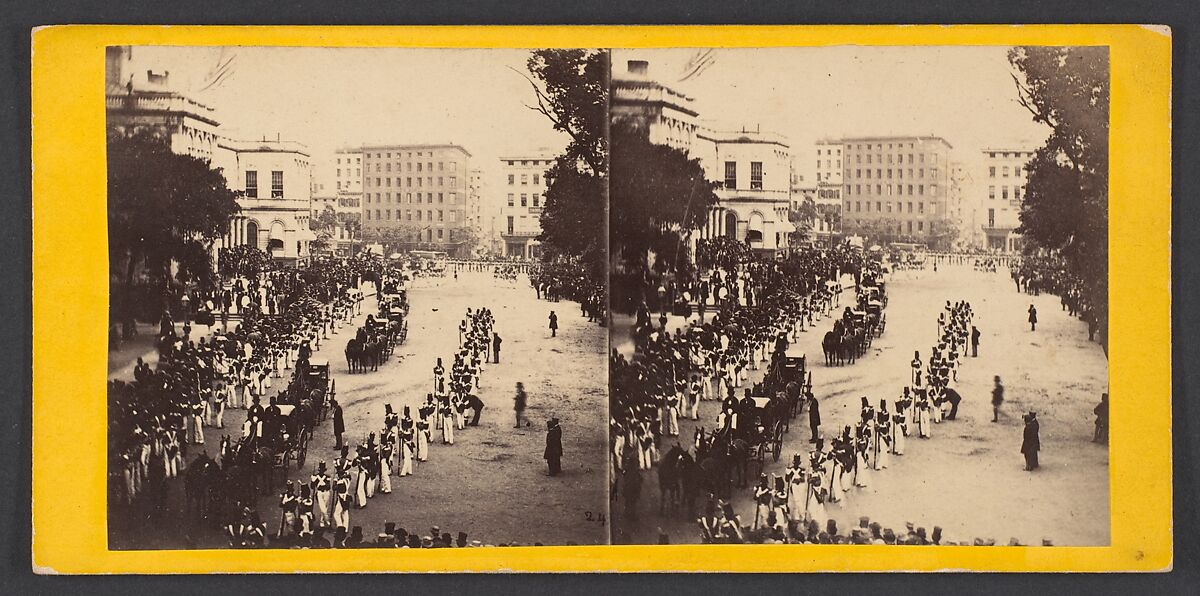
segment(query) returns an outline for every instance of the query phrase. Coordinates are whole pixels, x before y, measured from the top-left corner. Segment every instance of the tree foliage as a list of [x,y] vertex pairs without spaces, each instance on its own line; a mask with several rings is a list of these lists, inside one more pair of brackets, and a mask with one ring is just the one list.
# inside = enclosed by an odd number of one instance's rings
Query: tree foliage
[[821,217],[814,200],[810,197],[805,197],[799,205],[789,209],[788,219],[793,226],[793,231],[789,232],[790,243],[794,245],[811,237],[817,221]]
[[[612,250],[630,272],[644,271],[648,267],[658,270],[669,270],[686,263],[687,251],[683,236],[701,227],[707,220],[708,211],[717,204],[716,183],[708,180],[699,160],[680,150],[651,142],[645,131],[620,120],[611,125],[611,182],[609,192],[611,208]],[[650,252],[657,256],[654,264],[646,261]]]
[[311,218],[309,226],[312,231],[316,233],[316,240],[312,243],[314,248],[320,250],[326,250],[330,248],[333,238],[336,234],[340,221],[336,210],[330,205],[326,205],[324,209],[314,217]]
[[210,254],[213,241],[227,233],[232,216],[238,212],[237,194],[228,188],[223,175],[205,160],[173,153],[165,141],[146,133],[127,135],[112,131],[107,138],[108,194],[108,219],[110,266],[115,273],[123,268],[126,291],[132,285],[135,272],[140,265],[155,283],[166,284],[170,279],[172,264],[176,264],[176,279],[181,282],[197,281],[205,285],[213,279],[213,266]]
[[603,272],[606,261],[607,223],[606,179],[608,172],[608,155],[606,137],[608,86],[608,55],[605,51],[582,49],[544,49],[533,51],[527,62],[528,80],[534,92],[535,102],[527,107],[546,116],[556,130],[566,133],[571,139],[563,153],[546,172],[547,189],[540,219],[542,231],[537,239],[545,245],[542,258],[579,257],[591,272]]
[[1034,121],[1050,128],[1050,136],[1027,165],[1027,182],[1017,231],[1025,236],[1027,248],[1047,249],[1064,257],[1072,270],[1085,281],[1094,304],[1107,306],[1108,184],[1108,145],[1110,88],[1108,51],[1106,47],[1059,47],[1025,46],[1011,49],[1008,58],[1015,71],[1013,77],[1019,102],[1029,111]]

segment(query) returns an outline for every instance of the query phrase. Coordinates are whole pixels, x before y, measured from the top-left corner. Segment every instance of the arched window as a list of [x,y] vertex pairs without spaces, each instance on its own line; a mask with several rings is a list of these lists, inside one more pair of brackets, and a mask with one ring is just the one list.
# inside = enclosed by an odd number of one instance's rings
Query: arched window
[[258,237],[259,229],[257,223],[253,221],[248,221],[246,225],[246,245],[256,248],[259,248]]

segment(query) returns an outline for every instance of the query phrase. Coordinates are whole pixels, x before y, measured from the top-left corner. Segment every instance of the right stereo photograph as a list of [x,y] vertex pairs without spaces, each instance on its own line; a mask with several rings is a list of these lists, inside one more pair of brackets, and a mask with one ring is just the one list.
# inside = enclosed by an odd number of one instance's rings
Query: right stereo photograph
[[1108,158],[1110,73],[1108,47],[1002,46],[844,46],[752,49],[681,48],[612,50],[610,104],[610,539],[617,544],[763,543],[1102,546],[1110,544],[1108,420]]

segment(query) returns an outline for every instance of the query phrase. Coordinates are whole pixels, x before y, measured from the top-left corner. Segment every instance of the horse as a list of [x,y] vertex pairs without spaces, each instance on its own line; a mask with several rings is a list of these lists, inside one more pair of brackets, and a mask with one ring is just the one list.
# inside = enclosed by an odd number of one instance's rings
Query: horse
[[208,518],[210,506],[213,496],[211,491],[214,484],[219,480],[220,472],[216,462],[201,453],[185,471],[184,477],[185,499],[185,515],[189,520],[201,522]]
[[352,374],[362,369],[361,363],[362,357],[362,344],[357,337],[349,340],[346,346],[345,351],[349,372]]
[[841,347],[841,341],[839,337],[833,330],[826,332],[822,341],[822,346],[826,361],[827,366],[841,365],[843,361],[843,355]]

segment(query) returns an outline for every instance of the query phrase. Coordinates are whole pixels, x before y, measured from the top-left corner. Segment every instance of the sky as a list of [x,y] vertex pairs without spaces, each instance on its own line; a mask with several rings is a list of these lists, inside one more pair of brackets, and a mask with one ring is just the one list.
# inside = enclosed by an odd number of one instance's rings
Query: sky
[[981,148],[1018,145],[1036,149],[1045,139],[1050,129],[1032,122],[1029,113],[1017,102],[1011,67],[1006,60],[1007,46],[914,46],[896,47],[838,46],[813,48],[720,48],[713,50],[711,64],[692,77],[680,81],[690,60],[699,52],[694,49],[655,49],[613,50],[613,75],[620,78],[630,58],[649,61],[649,77],[696,99],[693,106],[707,124],[722,130],[759,127],[788,136],[797,167],[808,182],[814,180],[812,146],[818,139],[854,136],[911,135],[940,135],[953,145],[952,157],[971,167],[980,163]]
[[[498,160],[502,154],[525,153],[544,147],[556,154],[568,143],[565,135],[553,130],[547,117],[524,106],[535,101],[532,90],[522,75],[529,50],[501,50],[236,47],[133,47],[130,71],[170,71],[170,85],[217,109],[223,135],[248,140],[279,137],[308,145],[314,164],[331,160],[335,149],[377,143],[450,143],[462,145],[472,154],[471,168],[482,168],[492,186],[499,175]],[[228,73],[211,89],[201,90],[216,66],[232,58]]]

